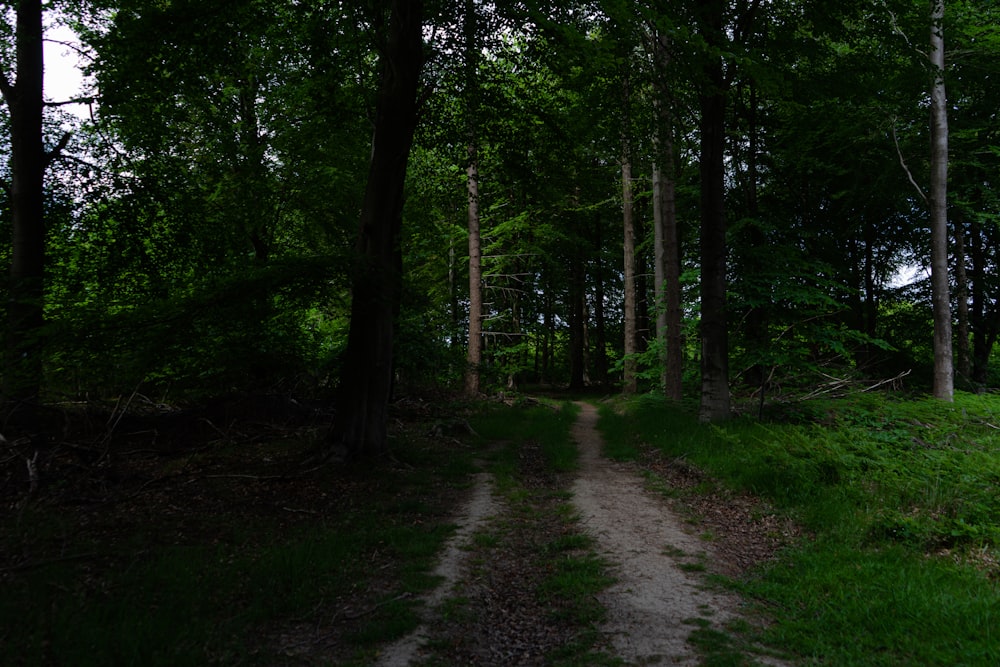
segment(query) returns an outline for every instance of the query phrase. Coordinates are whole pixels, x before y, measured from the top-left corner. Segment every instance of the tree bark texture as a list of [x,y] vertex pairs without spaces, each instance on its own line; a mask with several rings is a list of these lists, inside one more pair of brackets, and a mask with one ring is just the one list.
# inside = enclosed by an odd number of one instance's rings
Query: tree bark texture
[[418,0],[392,0],[387,44],[380,59],[381,74],[371,158],[361,215],[353,279],[350,330],[341,375],[336,417],[331,435],[334,444],[344,445],[352,458],[372,458],[387,454],[387,415],[393,376],[393,339],[396,314],[400,297],[401,265],[400,237],[404,182],[417,116],[417,93],[423,57],[422,28],[422,2]]
[[701,396],[699,419],[708,423],[730,418],[730,399],[728,379],[728,343],[726,305],[727,275],[725,197],[725,134],[726,84],[723,63],[716,50],[722,48],[725,37],[723,27],[725,3],[715,0],[703,4],[702,30],[708,46],[700,101],[701,257]]
[[44,149],[42,127],[43,99],[43,10],[41,0],[21,0],[16,6],[16,82],[10,83],[5,76],[0,84],[10,115],[11,157],[11,201],[13,230],[8,312],[8,332],[3,393],[11,408],[33,404],[38,398],[42,381],[43,280],[45,264],[44,173],[49,157]]
[[948,151],[948,126],[944,72],[944,43],[943,32],[944,0],[931,0],[930,61],[932,73],[931,98],[931,166],[930,189],[931,260],[932,303],[934,326],[933,346],[934,350],[934,368],[933,391],[935,398],[952,402],[954,391],[954,375],[952,341],[952,327],[948,265],[947,198]]

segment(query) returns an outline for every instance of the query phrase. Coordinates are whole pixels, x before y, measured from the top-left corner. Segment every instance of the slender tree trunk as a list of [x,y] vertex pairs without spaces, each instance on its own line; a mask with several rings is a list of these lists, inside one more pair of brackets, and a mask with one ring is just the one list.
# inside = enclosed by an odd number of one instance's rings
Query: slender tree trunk
[[331,433],[332,445],[343,445],[353,458],[372,458],[387,454],[387,415],[392,385],[394,319],[400,295],[400,237],[405,175],[417,117],[417,93],[422,62],[422,2],[418,0],[391,0],[388,41],[380,59],[381,77],[377,104],[372,154],[361,215],[352,288],[351,322],[341,375],[336,417]]
[[956,222],[955,229],[955,257],[957,316],[956,347],[956,367],[957,373],[967,384],[971,379],[970,329],[969,294],[969,283],[966,266],[965,237],[965,226],[960,222]]
[[476,47],[477,39],[477,18],[474,0],[465,0],[464,30],[465,36],[466,117],[468,148],[467,181],[468,211],[467,217],[469,256],[469,330],[465,376],[465,393],[474,396],[481,392],[481,368],[483,356],[483,339],[482,334],[483,312],[482,261],[480,229],[477,120],[478,102],[478,55]]
[[725,4],[719,0],[703,3],[703,33],[710,49],[705,70],[706,77],[700,97],[701,261],[701,385],[700,421],[712,422],[730,418],[730,399],[728,379],[728,342],[726,309],[727,267],[725,200],[725,136],[726,82],[721,57],[710,51],[723,47],[725,38],[723,28]]
[[636,342],[637,334],[637,315],[635,238],[631,165],[627,157],[622,161],[623,216],[624,238],[623,244],[624,258],[624,352],[623,393],[632,394],[637,392],[637,365],[635,357],[637,350]]
[[540,360],[539,376],[541,384],[551,384],[553,380],[552,375],[550,350],[553,345],[554,334],[553,329],[553,291],[547,281],[546,288],[542,296],[542,326]]
[[450,346],[452,350],[457,352],[461,347],[460,323],[461,315],[459,300],[457,275],[458,259],[455,236],[453,234],[449,240],[448,271],[450,316],[451,322],[451,335]]
[[569,389],[576,391],[582,390],[585,386],[585,325],[584,321],[585,311],[585,268],[581,250],[578,246],[574,251],[571,261],[569,298],[570,302],[570,376]]
[[[666,278],[665,237],[664,189],[663,178],[658,161],[662,158],[658,150],[657,160],[653,162],[652,168],[654,246],[654,284],[657,346],[660,365],[660,388],[665,394],[668,383],[667,325],[667,315],[665,305]],[[655,144],[660,146],[659,132],[657,132]]]
[[594,323],[595,327],[594,338],[594,362],[595,380],[601,387],[608,386],[608,367],[606,321],[604,305],[605,292],[603,264],[601,251],[602,245],[601,220],[598,215],[595,221],[594,246],[596,255],[594,273],[595,284],[594,303]]
[[[759,216],[758,167],[759,140],[758,111],[756,85],[751,81],[745,86],[748,90],[747,100],[741,92],[737,97],[741,101],[742,111],[747,123],[746,136],[747,143],[745,195],[746,215],[754,221],[746,225],[743,238],[738,241],[745,254],[741,270],[752,280],[768,270],[764,264],[773,260],[769,255],[765,256],[766,237],[756,220]],[[770,345],[768,326],[768,308],[763,305],[754,305],[749,307],[743,318],[744,344],[750,349],[767,349]],[[770,370],[767,365],[758,359],[744,372],[744,380],[748,386],[759,388],[759,405],[762,410],[766,400],[766,393]],[[762,304],[770,300],[769,296],[755,284],[751,290]]]
[[479,207],[478,170],[475,146],[469,146],[470,159],[467,169],[468,209],[469,290],[469,328],[465,378],[465,393],[473,396],[480,392],[480,371],[483,353],[483,340],[482,333],[483,311],[482,265]]
[[[648,258],[641,243],[636,244],[636,265],[635,269],[636,291],[636,352],[642,354],[647,351],[654,324],[650,319],[649,276]],[[633,217],[635,228],[634,239],[643,239],[647,235],[643,224],[644,216],[641,204],[636,207]]]
[[948,126],[944,74],[944,49],[943,28],[944,0],[931,0],[930,61],[932,68],[931,105],[931,177],[930,181],[931,265],[932,299],[934,326],[934,374],[933,391],[935,398],[952,402],[954,391],[954,376],[952,342],[952,328],[948,266],[947,199],[948,145]]
[[972,381],[978,384],[985,384],[988,376],[988,365],[991,348],[988,343],[985,287],[984,283],[987,273],[984,232],[981,226],[973,218],[970,222],[969,252],[972,263],[972,271],[974,278],[971,285],[971,303],[970,322],[972,330]]

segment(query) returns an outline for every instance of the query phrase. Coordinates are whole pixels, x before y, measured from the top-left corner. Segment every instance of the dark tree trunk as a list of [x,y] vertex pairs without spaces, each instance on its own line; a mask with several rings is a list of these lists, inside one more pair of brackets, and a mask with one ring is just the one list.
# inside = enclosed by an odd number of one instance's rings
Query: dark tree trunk
[[672,110],[674,103],[670,87],[665,83],[670,60],[665,36],[654,35],[652,49],[660,76],[655,79],[657,96],[654,105],[658,122],[654,135],[656,158],[653,168],[654,252],[656,286],[657,310],[657,335],[662,346],[662,362],[661,385],[667,399],[679,401],[682,397],[682,350],[681,331],[682,317],[680,280],[681,270],[680,242],[676,208],[675,159]]
[[[647,254],[640,244],[637,248],[635,263],[636,303],[636,336],[635,349],[638,354],[644,353],[648,348],[653,326],[650,314],[649,283],[648,277],[649,271]],[[642,226],[644,214],[640,205],[636,210],[635,238],[643,239],[646,233]]]
[[333,444],[344,446],[352,457],[376,457],[387,454],[387,414],[392,385],[394,320],[399,300],[401,273],[400,235],[404,180],[416,122],[418,81],[423,58],[422,27],[422,2],[418,0],[392,0],[388,40],[380,60],[381,76],[375,123],[372,155],[361,215],[352,288],[351,323],[340,381],[337,413],[331,434]]
[[637,376],[636,344],[637,338],[637,305],[635,237],[631,164],[626,156],[622,163],[623,214],[624,296],[624,334],[623,348],[624,357],[622,393],[627,394],[634,394],[638,391]]
[[702,31],[709,48],[704,72],[705,78],[700,96],[701,260],[701,370],[702,386],[699,418],[703,421],[719,421],[730,418],[730,400],[728,380],[728,343],[726,310],[727,264],[725,201],[725,134],[726,84],[722,59],[715,51],[724,46],[724,21],[725,3],[715,0],[702,4]]
[[571,269],[569,297],[570,301],[570,375],[569,389],[577,391],[583,389],[586,383],[585,354],[585,346],[586,338],[585,331],[586,295],[585,284],[586,274],[582,250],[578,246],[574,251],[571,263]]
[[965,235],[965,224],[960,218],[955,224],[955,238],[956,310],[957,320],[955,334],[956,374],[967,384],[971,378],[971,367],[969,315],[969,283],[966,266]]
[[665,277],[666,341],[665,396],[671,400],[680,401],[683,396],[682,380],[683,376],[683,345],[682,332],[683,314],[680,279],[681,275],[681,251],[679,227],[676,212],[676,200],[673,176],[666,178],[664,193],[665,218],[664,233]]
[[601,251],[602,245],[601,220],[598,215],[595,222],[594,243],[593,247],[596,255],[594,273],[595,283],[594,306],[594,314],[595,326],[594,343],[595,349],[593,355],[595,376],[595,381],[602,387],[608,385],[608,368],[606,322],[604,306],[605,291],[604,287],[603,264]]
[[11,157],[11,204],[13,224],[12,255],[8,300],[8,331],[4,380],[4,393],[11,409],[21,406],[31,410],[39,395],[42,379],[43,280],[45,263],[45,237],[43,187],[45,166],[58,149],[48,156],[44,148],[42,128],[43,94],[42,0],[23,0],[17,4],[16,25],[16,80],[13,84],[0,73],[0,86],[10,114]]
[[985,384],[988,374],[988,364],[991,348],[988,344],[988,324],[986,310],[986,300],[984,282],[987,272],[984,232],[981,226],[974,219],[970,222],[969,245],[969,253],[971,258],[973,278],[971,286],[971,311],[969,316],[972,333],[972,379],[974,383]]

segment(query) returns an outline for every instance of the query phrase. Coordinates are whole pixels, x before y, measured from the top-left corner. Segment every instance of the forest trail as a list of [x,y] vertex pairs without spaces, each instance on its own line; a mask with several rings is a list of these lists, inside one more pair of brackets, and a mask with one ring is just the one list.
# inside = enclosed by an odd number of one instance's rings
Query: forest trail
[[[442,556],[434,570],[433,575],[441,578],[441,583],[423,598],[424,605],[432,609],[439,605],[452,591],[462,574],[468,546],[474,532],[483,526],[487,520],[499,510],[500,504],[493,492],[492,477],[487,473],[479,473],[475,475],[473,492],[456,519],[458,527],[446,545]],[[377,667],[407,667],[415,660],[431,629],[426,624],[421,624],[414,631],[391,644],[378,655]]]
[[609,614],[602,628],[618,656],[630,663],[646,664],[697,665],[699,661],[687,641],[688,635],[698,627],[718,627],[735,616],[738,600],[718,592],[707,590],[695,570],[701,570],[707,557],[705,543],[685,531],[683,520],[666,505],[664,500],[646,489],[643,481],[632,465],[610,461],[601,455],[602,439],[596,427],[598,416],[595,406],[580,402],[581,412],[571,434],[580,447],[580,471],[572,490],[583,528],[595,538],[600,554],[615,565],[614,574],[618,581],[603,592],[599,598]]
[[[689,525],[670,507],[664,497],[648,489],[635,464],[610,461],[602,456],[603,439],[597,429],[598,411],[593,405],[579,402],[580,413],[570,433],[580,449],[579,468],[570,487],[573,505],[579,515],[580,528],[595,539],[597,553],[609,563],[617,581],[597,597],[608,613],[600,629],[606,651],[630,664],[649,664],[694,666],[702,663],[688,639],[692,632],[701,629],[724,631],[725,623],[739,616],[740,599],[706,587],[702,574],[714,560],[708,543],[691,534]],[[490,475],[480,473],[469,499],[454,520],[459,528],[449,541],[436,572],[444,582],[423,600],[432,619],[436,608],[458,589],[464,597],[484,594],[474,586],[466,590],[467,560],[472,534],[507,512],[506,504],[494,494]],[[379,652],[378,667],[401,667],[423,664],[425,645],[438,634],[433,620],[427,620],[417,630]],[[515,658],[510,662],[487,659],[492,650],[484,647],[471,664],[542,664],[537,659]],[[497,642],[496,637],[476,632],[470,627],[465,630],[482,641]],[[755,654],[753,664],[781,665],[777,661]],[[496,579],[487,587],[495,590]]]

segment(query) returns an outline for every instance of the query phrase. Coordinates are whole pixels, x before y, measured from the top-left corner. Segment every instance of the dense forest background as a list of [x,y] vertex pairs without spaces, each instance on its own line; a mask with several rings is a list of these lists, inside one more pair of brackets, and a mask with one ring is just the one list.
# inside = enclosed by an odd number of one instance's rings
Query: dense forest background
[[[342,423],[347,413],[383,424],[341,424],[332,435],[351,450],[384,448],[384,406],[392,395],[414,390],[506,391],[534,384],[653,392],[700,402],[703,419],[715,420],[791,393],[807,394],[890,381],[929,391],[936,381],[935,362],[953,354],[955,386],[972,390],[997,385],[993,351],[1000,325],[998,200],[992,187],[1000,160],[1000,23],[994,3],[979,1],[705,1],[482,2],[478,0],[332,2],[141,0],[65,2],[3,2],[0,223],[3,261],[10,268],[4,373],[7,423],[31,432],[39,405],[141,396],[153,403],[184,404],[231,393],[280,394],[332,401]],[[43,94],[41,36],[59,24],[73,28],[87,77],[89,117],[80,119]],[[935,235],[933,121],[937,85],[948,89],[946,237]],[[947,241],[947,323],[955,332],[945,351],[936,345],[931,260],[933,238]]]

